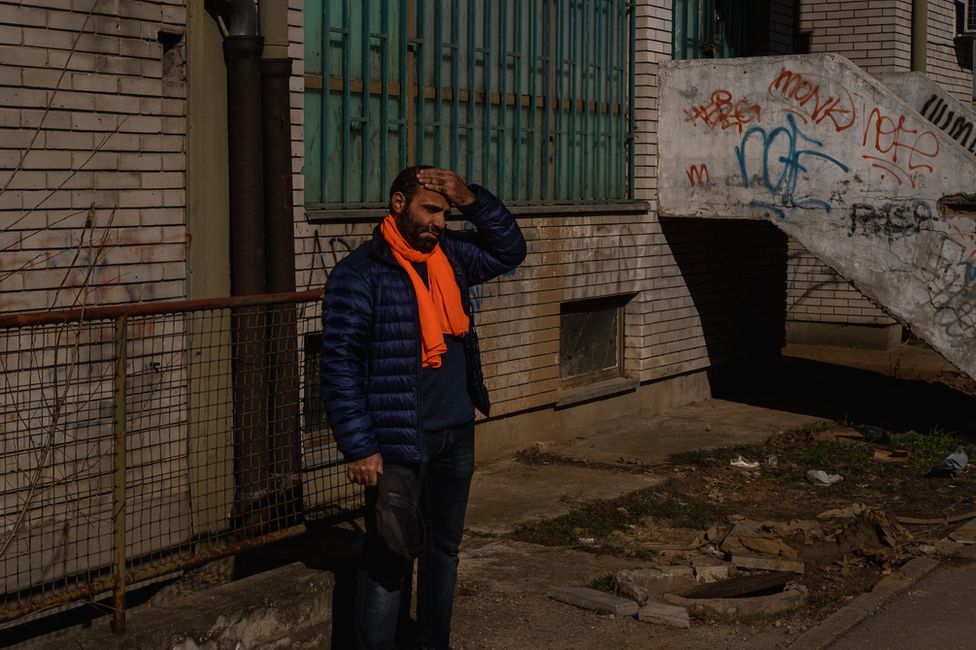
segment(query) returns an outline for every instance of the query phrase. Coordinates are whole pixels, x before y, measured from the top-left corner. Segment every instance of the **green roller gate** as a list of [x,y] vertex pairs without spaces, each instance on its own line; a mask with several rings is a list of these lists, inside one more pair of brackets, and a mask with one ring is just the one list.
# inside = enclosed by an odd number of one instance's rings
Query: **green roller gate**
[[305,3],[305,204],[315,209],[385,206],[387,187],[397,171],[406,165],[423,163],[454,168],[467,178],[486,184],[511,203],[604,202],[632,197],[633,72],[634,2],[625,0],[357,0],[310,0]]

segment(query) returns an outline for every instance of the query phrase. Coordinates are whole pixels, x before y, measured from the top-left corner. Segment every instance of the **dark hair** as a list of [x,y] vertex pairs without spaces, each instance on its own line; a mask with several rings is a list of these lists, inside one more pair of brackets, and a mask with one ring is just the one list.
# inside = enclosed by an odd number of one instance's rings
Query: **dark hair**
[[401,192],[404,196],[408,205],[416,193],[420,186],[416,176],[417,170],[433,168],[429,165],[417,165],[406,168],[399,173],[391,185],[389,192],[390,203],[389,207],[391,212],[393,211],[392,204],[392,197],[397,192]]

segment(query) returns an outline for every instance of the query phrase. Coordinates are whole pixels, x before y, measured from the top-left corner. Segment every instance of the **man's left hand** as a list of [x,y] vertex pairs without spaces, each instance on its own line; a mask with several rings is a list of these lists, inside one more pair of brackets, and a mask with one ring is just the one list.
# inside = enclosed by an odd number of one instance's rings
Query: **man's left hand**
[[476,199],[475,195],[459,175],[449,169],[431,168],[424,168],[416,172],[417,181],[426,189],[442,194],[452,206],[460,208],[466,207],[474,203]]

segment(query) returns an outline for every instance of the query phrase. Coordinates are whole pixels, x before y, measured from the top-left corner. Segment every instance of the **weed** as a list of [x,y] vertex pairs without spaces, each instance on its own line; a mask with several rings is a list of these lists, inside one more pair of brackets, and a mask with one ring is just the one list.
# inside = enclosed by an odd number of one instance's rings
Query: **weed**
[[464,536],[475,539],[494,539],[498,537],[496,533],[489,531],[478,531],[465,528],[464,531]]
[[874,453],[874,446],[865,443],[845,441],[835,441],[831,440],[816,444],[800,452],[796,458],[796,462],[807,469],[820,469],[843,474],[852,477],[861,475],[868,471],[872,465],[871,459]]
[[811,424],[802,428],[802,431],[809,433],[816,433],[830,430],[839,426],[843,426],[845,424],[832,420],[823,420]]
[[911,458],[921,464],[934,463],[963,444],[963,439],[957,435],[946,432],[937,427],[926,434],[911,431],[894,436],[893,442],[896,447],[907,450]]
[[710,449],[699,449],[694,451],[678,453],[671,457],[671,461],[680,465],[689,465],[703,467],[725,465],[731,460],[740,455],[747,458],[763,457],[764,447],[753,445],[737,445],[739,446]]
[[614,587],[615,575],[612,571],[604,571],[594,576],[588,585],[589,588],[610,593],[614,593],[615,591]]
[[714,523],[717,514],[713,507],[704,502],[691,499],[663,498],[648,490],[641,490],[613,500],[591,501],[564,515],[542,521],[518,526],[513,535],[523,541],[547,545],[577,545],[580,537],[603,539],[610,536],[614,531],[623,530],[640,523],[643,518],[651,516],[668,520],[673,527],[703,529]]

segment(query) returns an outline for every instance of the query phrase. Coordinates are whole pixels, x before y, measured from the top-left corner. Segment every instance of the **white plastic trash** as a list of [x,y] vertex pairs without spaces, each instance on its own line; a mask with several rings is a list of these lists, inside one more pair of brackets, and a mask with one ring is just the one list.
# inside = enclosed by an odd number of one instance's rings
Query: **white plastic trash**
[[842,476],[835,474],[829,474],[822,470],[809,470],[806,475],[807,475],[808,479],[817,484],[826,485],[831,485],[842,480]]

